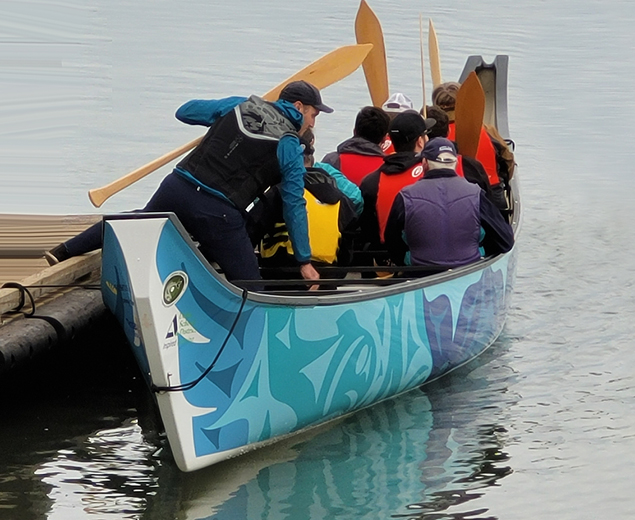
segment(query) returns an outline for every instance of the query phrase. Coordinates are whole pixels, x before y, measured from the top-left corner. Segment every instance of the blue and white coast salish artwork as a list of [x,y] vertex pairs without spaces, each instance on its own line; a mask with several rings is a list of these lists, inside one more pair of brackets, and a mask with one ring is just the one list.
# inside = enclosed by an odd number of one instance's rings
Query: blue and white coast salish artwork
[[[200,456],[270,439],[366,406],[416,386],[425,380],[463,363],[491,343],[501,329],[506,304],[505,291],[508,263],[507,257],[482,270],[432,287],[349,304],[296,307],[247,302],[233,332],[219,356],[219,350],[236,318],[242,300],[216,280],[188,247],[172,223],[167,220],[157,246],[157,269],[164,285],[177,273],[183,273],[188,285],[174,306],[176,313],[165,329],[178,332],[180,382],[196,380],[218,356],[216,365],[199,384],[184,393],[191,406],[195,451]],[[202,408],[215,410],[197,416]],[[174,342],[171,336],[165,344]]]

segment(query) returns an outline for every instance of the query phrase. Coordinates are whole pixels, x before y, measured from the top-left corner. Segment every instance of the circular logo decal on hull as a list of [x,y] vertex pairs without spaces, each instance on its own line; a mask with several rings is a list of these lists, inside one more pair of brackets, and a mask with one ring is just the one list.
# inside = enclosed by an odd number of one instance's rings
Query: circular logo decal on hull
[[170,306],[176,303],[184,293],[188,283],[188,278],[185,272],[179,271],[175,271],[168,276],[163,287],[163,302],[165,306]]

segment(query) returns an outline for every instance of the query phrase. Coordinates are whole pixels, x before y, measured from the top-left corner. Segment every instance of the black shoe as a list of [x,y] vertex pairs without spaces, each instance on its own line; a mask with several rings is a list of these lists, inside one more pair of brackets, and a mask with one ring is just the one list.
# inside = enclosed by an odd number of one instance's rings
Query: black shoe
[[65,245],[66,244],[60,244],[54,248],[49,251],[46,251],[44,255],[49,265],[52,266],[57,264],[71,257],[69,253]]

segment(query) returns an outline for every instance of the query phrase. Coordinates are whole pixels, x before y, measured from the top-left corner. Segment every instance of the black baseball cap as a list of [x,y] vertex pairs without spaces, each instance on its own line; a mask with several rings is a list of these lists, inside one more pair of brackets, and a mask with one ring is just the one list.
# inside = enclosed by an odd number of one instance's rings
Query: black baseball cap
[[292,103],[298,101],[306,105],[309,105],[314,107],[321,112],[332,113],[333,109],[322,103],[320,92],[315,86],[305,81],[301,80],[299,81],[294,81],[287,84],[280,93],[279,98]]
[[403,143],[407,143],[415,140],[419,137],[425,134],[436,124],[436,120],[432,118],[428,118],[424,119],[419,113],[413,110],[408,110],[398,114],[392,121],[389,129],[389,133],[391,140]]

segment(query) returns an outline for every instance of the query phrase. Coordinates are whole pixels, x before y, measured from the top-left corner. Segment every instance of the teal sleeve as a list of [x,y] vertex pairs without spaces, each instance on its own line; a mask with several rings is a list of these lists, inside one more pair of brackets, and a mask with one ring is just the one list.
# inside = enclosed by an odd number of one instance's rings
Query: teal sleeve
[[304,197],[304,176],[306,172],[303,160],[303,151],[297,136],[289,134],[282,137],[279,142],[277,150],[277,155],[282,177],[280,189],[283,205],[283,215],[290,237],[296,260],[302,264],[311,261],[311,251],[308,233],[308,222],[306,210],[306,201]]
[[219,118],[225,115],[235,108],[239,104],[243,102],[248,98],[235,96],[216,100],[193,100],[189,101],[180,107],[176,112],[175,117],[179,120],[187,124],[193,125],[210,126]]
[[314,167],[319,168],[327,172],[331,177],[335,179],[337,186],[342,193],[352,201],[357,216],[359,217],[363,211],[364,203],[363,197],[361,191],[358,186],[347,178],[338,170],[330,164],[322,162],[315,162]]

